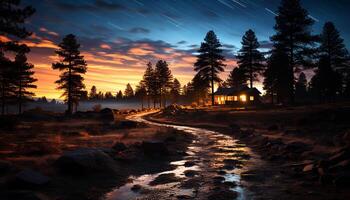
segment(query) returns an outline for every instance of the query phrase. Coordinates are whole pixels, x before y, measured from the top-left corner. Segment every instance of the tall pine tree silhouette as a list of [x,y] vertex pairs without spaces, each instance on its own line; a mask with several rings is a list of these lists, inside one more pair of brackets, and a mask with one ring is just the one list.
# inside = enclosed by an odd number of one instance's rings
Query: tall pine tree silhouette
[[288,68],[289,66],[287,60],[288,60],[288,56],[282,46],[278,46],[280,47],[273,49],[271,55],[267,61],[267,67],[263,74],[264,78],[263,84],[267,94],[271,96],[271,103],[274,103],[274,96],[277,96],[276,103],[281,103],[285,102],[289,98],[287,88],[293,87],[293,80],[291,80],[293,76]]
[[311,35],[311,26],[315,23],[309,16],[308,12],[300,5],[300,0],[282,0],[281,6],[279,7],[277,15],[275,18],[276,20],[276,24],[274,27],[276,34],[270,38],[274,43],[275,48],[279,48],[276,46],[282,46],[288,56],[288,66],[289,73],[292,77],[287,79],[292,81],[289,85],[288,83],[289,88],[284,88],[288,91],[290,102],[293,103],[294,101],[294,72],[297,66],[306,66],[310,64],[310,59],[309,55],[313,52],[311,47],[314,43],[318,37]]
[[247,77],[245,73],[240,67],[235,67],[230,73],[226,81],[229,87],[238,88],[242,87],[247,86]]
[[166,95],[168,92],[170,90],[173,77],[166,61],[162,60],[159,60],[156,64],[155,68],[155,72],[154,72],[156,76],[158,91],[159,91],[160,107],[165,107],[166,105]]
[[330,66],[331,67],[336,70],[340,70],[346,68],[347,66],[348,68],[347,63],[349,60],[349,55],[348,51],[345,46],[344,41],[341,37],[339,31],[337,30],[332,22],[326,22],[323,28],[323,30],[320,36],[320,42],[321,44],[319,48],[319,57],[325,57],[323,58],[328,60],[327,62]]
[[30,63],[27,62],[27,58],[25,54],[27,51],[23,52],[20,52],[16,55],[14,63],[14,66],[16,71],[15,76],[16,94],[18,105],[18,113],[21,114],[22,112],[22,106],[25,101],[26,100],[35,95],[34,94],[34,93],[27,90],[29,89],[37,88],[37,86],[33,84],[38,80],[33,77],[34,73],[33,69],[34,65]]
[[253,88],[253,83],[257,76],[263,71],[264,67],[265,66],[261,63],[264,61],[264,57],[260,51],[258,49],[260,46],[255,34],[250,28],[245,34],[242,39],[242,47],[239,52],[237,56],[240,69],[246,74],[249,79],[250,84],[250,88]]
[[147,95],[148,108],[150,108],[150,104],[151,96],[153,99],[153,105],[155,108],[155,97],[157,94],[157,92],[155,86],[155,81],[156,83],[155,77],[154,70],[151,62],[148,62],[147,65],[147,67],[144,73],[143,77],[143,81],[146,89]]
[[199,50],[198,51],[199,55],[197,56],[197,60],[194,66],[197,72],[197,76],[201,76],[201,79],[205,79],[211,83],[211,93],[212,105],[214,105],[214,84],[221,81],[220,77],[218,75],[219,73],[224,71],[224,67],[227,66],[222,62],[226,60],[222,54],[221,44],[214,31],[209,31],[206,35],[204,42],[202,42]]
[[5,113],[5,107],[10,98],[12,98],[15,92],[15,79],[11,79],[16,72],[13,66],[13,62],[5,56],[5,51],[11,51],[15,53],[23,50],[23,45],[18,45],[17,39],[23,39],[32,34],[23,26],[26,19],[32,15],[35,11],[31,6],[23,7],[20,4],[20,0],[13,1],[7,0],[2,0],[0,3],[0,35],[7,37],[11,36],[17,40],[4,41],[0,41],[0,81],[1,110],[2,115],[6,114]]
[[59,44],[59,48],[56,52],[60,59],[60,61],[52,64],[52,68],[61,72],[60,77],[55,83],[58,84],[57,89],[64,90],[62,97],[65,97],[65,100],[68,106],[67,114],[72,114],[73,110],[73,104],[78,104],[82,91],[86,87],[83,83],[84,78],[83,78],[82,74],[85,74],[87,70],[87,65],[82,54],[81,56],[79,51],[80,45],[77,41],[75,35],[69,34],[63,38],[62,42]]

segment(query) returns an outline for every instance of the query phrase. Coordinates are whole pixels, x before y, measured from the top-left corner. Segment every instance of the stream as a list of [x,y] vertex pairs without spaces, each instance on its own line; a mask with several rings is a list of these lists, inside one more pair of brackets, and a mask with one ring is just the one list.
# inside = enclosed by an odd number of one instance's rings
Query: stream
[[[145,114],[131,116],[127,119],[131,120],[157,126],[170,127],[193,134],[195,138],[189,146],[187,151],[187,155],[181,160],[170,163],[175,166],[174,170],[161,172],[154,174],[146,174],[139,176],[133,176],[129,177],[131,181],[123,186],[116,188],[105,195],[104,200],[108,200],[155,199],[159,200],[164,199],[208,199],[208,193],[215,188],[215,180],[227,183],[229,189],[237,193],[237,197],[232,199],[244,200],[249,199],[250,192],[241,186],[242,181],[240,175],[245,169],[245,164],[251,158],[252,152],[243,144],[239,143],[231,137],[215,131],[211,131],[206,129],[157,123],[146,120],[141,117]],[[160,175],[174,173],[181,181],[152,186],[151,187],[150,182]],[[132,191],[133,185],[138,185],[142,186],[142,190]],[[195,172],[194,175],[188,176],[187,172]]]

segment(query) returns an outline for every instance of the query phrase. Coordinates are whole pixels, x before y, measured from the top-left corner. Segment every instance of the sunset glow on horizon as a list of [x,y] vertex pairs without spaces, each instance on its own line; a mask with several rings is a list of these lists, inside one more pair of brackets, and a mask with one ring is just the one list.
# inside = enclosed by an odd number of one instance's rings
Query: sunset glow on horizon
[[[226,70],[219,75],[225,80],[228,74],[237,64],[235,57],[241,46],[240,42],[245,31],[251,28],[255,31],[264,52],[268,51],[272,45],[268,38],[274,33],[273,27],[275,15],[271,11],[277,10],[280,0],[267,1],[243,1],[238,4],[233,1],[167,1],[144,1],[140,0],[120,1],[93,0],[81,1],[59,1],[23,0],[23,5],[32,5],[37,11],[26,24],[26,28],[34,34],[22,41],[32,49],[28,56],[30,62],[35,65],[35,76],[38,80],[35,92],[37,97],[43,97],[59,99],[62,91],[56,90],[57,86],[54,82],[58,79],[59,72],[51,68],[51,64],[59,58],[54,53],[64,36],[71,33],[75,35],[81,45],[81,52],[87,62],[88,72],[84,75],[86,88],[89,93],[91,87],[95,85],[98,91],[111,92],[115,95],[118,90],[124,91],[126,84],[130,83],[134,89],[142,77],[148,62],[156,63],[160,59],[167,61],[173,74],[183,85],[188,83],[195,74],[193,65],[196,60],[196,52],[208,31],[214,30],[222,44],[223,53],[226,59]],[[312,7],[313,0],[307,0],[302,2],[317,21],[313,30],[318,33],[326,20],[333,20],[343,31],[345,39],[350,33],[347,25],[341,17],[346,12],[335,2],[331,8],[327,2],[320,2],[317,10]],[[330,11],[336,8],[338,16],[326,16],[325,9]],[[261,80],[254,85],[262,92],[262,85]],[[1,36],[1,41],[9,40],[7,37]]]

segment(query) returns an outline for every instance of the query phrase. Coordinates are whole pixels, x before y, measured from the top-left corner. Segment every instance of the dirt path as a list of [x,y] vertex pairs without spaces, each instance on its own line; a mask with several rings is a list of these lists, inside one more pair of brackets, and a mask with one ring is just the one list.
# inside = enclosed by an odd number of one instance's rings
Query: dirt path
[[170,163],[175,166],[175,170],[161,172],[156,174],[147,174],[137,177],[130,177],[130,183],[116,189],[106,195],[106,200],[148,199],[243,199],[251,199],[251,193],[241,186],[242,182],[239,175],[245,170],[248,165],[256,161],[256,156],[243,144],[239,143],[230,137],[217,132],[199,128],[161,124],[147,121],[140,115],[136,115],[129,118],[132,120],[159,126],[167,126],[193,134],[196,138],[189,147],[185,155],[183,160]]

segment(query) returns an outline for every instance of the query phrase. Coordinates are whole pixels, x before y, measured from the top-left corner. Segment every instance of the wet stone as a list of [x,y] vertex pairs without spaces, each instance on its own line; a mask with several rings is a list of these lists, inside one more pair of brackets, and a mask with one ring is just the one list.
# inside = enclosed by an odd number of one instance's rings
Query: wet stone
[[184,173],[186,177],[193,177],[197,175],[198,175],[199,172],[194,170],[186,170]]
[[132,191],[136,192],[141,190],[141,185],[135,184],[137,185],[133,185],[131,188]]
[[191,161],[186,161],[184,165],[186,167],[191,167],[195,165],[195,162]]
[[170,173],[166,174],[162,174],[157,177],[152,181],[150,183],[151,186],[157,185],[170,183],[175,182],[179,182],[181,180],[178,176],[177,178],[174,173]]

